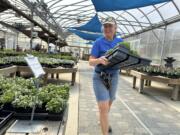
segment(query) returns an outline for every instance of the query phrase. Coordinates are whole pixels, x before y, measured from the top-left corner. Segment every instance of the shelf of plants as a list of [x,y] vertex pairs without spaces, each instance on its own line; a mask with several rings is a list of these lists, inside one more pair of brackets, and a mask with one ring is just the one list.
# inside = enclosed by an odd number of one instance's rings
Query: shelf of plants
[[124,69],[128,68],[128,69],[132,68],[131,69],[136,67],[150,65],[151,61],[151,60],[139,57],[137,53],[137,52],[130,50],[130,47],[126,45],[128,44],[123,43],[119,43],[116,47],[106,53],[105,57],[108,59],[109,63],[107,66],[100,65],[102,68],[118,66],[120,69],[124,68]]
[[137,70],[139,72],[145,73],[149,75],[156,76],[162,76],[174,79],[179,79],[180,77],[180,69],[176,68],[169,68],[162,66],[151,66],[153,65],[149,66],[139,67],[134,70]]
[[[39,60],[43,67],[52,68],[56,68],[60,66],[64,68],[72,68],[75,64],[76,63],[72,60],[59,59],[53,58],[39,57]],[[0,59],[0,67],[1,69],[4,68],[14,65],[21,66],[27,66],[27,64],[23,56],[10,56],[8,57],[4,57]]]
[[27,53],[38,57],[40,62],[41,63],[43,67],[54,68],[61,66],[62,67],[67,68],[71,68],[77,63],[77,59],[69,54],[65,53],[50,54],[38,52],[32,51],[34,52],[17,52],[10,50],[3,50],[5,51],[0,51],[0,69],[3,68],[5,68],[14,65],[23,66],[27,66],[26,61],[25,63],[24,57],[25,57]]
[[[20,78],[20,77],[13,78],[9,78],[0,76],[0,102],[1,110],[0,108],[1,113],[0,117],[0,126],[3,126],[13,115],[14,118],[21,119],[30,119],[30,117],[34,103],[35,97],[37,94],[37,99],[35,104],[36,106],[35,115],[34,119],[61,120],[62,120],[65,109],[66,109],[67,103],[69,96],[69,92],[70,86],[66,84],[64,85],[59,85],[49,84],[45,86],[40,87],[38,91],[35,87],[33,83],[33,78],[29,79]],[[5,114],[1,112],[7,112],[7,114],[3,116],[7,119],[4,123],[3,120],[5,121],[1,116],[1,115]]]

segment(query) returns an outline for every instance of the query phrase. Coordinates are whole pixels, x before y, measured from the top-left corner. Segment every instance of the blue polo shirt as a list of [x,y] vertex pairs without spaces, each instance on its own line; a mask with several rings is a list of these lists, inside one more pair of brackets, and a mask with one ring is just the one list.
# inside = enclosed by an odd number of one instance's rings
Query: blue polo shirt
[[[104,36],[99,38],[94,42],[91,52],[91,56],[93,56],[97,58],[98,58],[105,55],[105,53],[109,50],[113,48],[118,44],[116,43],[123,42],[123,39],[115,37],[112,41],[108,41]],[[117,71],[120,68],[116,67],[111,67],[109,68],[102,71],[104,71],[110,73]],[[95,69],[95,71],[99,72],[103,70],[100,68],[98,67],[100,66],[96,66]]]

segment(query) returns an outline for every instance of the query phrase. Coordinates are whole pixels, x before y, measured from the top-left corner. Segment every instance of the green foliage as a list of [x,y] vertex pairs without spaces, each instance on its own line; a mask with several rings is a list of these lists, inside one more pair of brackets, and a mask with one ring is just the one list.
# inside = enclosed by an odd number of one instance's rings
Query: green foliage
[[174,68],[169,68],[162,66],[151,66],[153,65],[150,66],[140,67],[136,69],[137,71],[147,73],[153,75],[159,75],[171,78],[180,78],[180,69],[176,68],[178,69]]
[[118,45],[122,45],[126,47],[127,49],[131,50],[130,46],[130,42],[121,42],[119,43],[118,44]]
[[0,56],[1,58],[5,57],[14,56],[24,56],[22,57],[26,56],[27,53],[30,54],[31,54],[38,57],[47,58],[52,58],[66,60],[71,60],[76,61],[76,58],[72,56],[68,53],[63,53],[51,54],[39,52],[33,51],[29,52],[17,52],[13,50],[2,50],[4,51],[0,51]]
[[[47,67],[56,67],[60,66],[65,67],[73,67],[75,64],[75,62],[71,60],[59,59],[54,58],[40,57],[39,60],[42,65],[42,66]],[[23,66],[27,66],[27,64],[23,56],[10,56],[8,57],[4,57],[1,59],[0,60],[0,65],[2,60],[3,64],[6,64],[4,63],[9,64]]]
[[130,43],[128,42],[119,42],[114,48],[107,51],[106,54],[106,55],[110,55],[118,46],[124,46],[128,49],[130,54],[135,56],[139,56],[139,53],[138,55],[137,51],[132,50],[130,47]]
[[55,96],[57,97],[53,97],[46,105],[46,110],[50,111],[51,112],[58,113],[62,111],[62,109],[63,111],[66,105],[66,100],[65,100],[60,96]]
[[[40,88],[40,90],[37,90],[34,85],[32,79],[25,79],[17,77],[18,78],[7,78],[0,76],[0,92],[1,90],[0,99],[0,104],[11,103],[14,107],[18,108],[22,107],[23,108],[32,108],[34,104],[34,102],[37,106],[41,107],[43,103],[44,104],[46,105],[46,110],[56,113],[61,112],[64,107],[66,104],[69,97],[69,85],[56,85],[50,84],[46,86]],[[37,95],[37,99],[35,100],[36,95]],[[36,100],[36,104],[35,102]]]

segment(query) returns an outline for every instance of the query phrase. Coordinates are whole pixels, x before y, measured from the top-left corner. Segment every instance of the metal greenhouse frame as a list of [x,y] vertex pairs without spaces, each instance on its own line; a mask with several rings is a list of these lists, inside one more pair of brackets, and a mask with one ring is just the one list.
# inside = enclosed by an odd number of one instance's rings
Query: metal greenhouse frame
[[[20,10],[24,13],[30,14],[33,12],[36,20],[42,24],[45,24],[46,29],[50,29],[57,34],[61,36],[62,40],[67,36],[64,32],[66,29],[72,26],[76,26],[85,23],[93,17],[96,12],[92,3],[91,0],[74,0],[76,1],[64,0],[8,0],[10,4],[14,6]],[[157,28],[176,22],[180,20],[180,5],[177,0],[171,0],[173,1],[141,8],[129,10],[120,11],[106,12],[98,12],[98,16],[100,20],[107,16],[113,16],[117,19],[119,26],[118,30],[122,35],[123,37],[127,37]],[[11,8],[0,13],[0,20],[10,24],[17,22],[25,24],[28,24],[33,21],[31,20],[28,21],[22,17],[19,17]],[[173,9],[176,13],[167,18],[165,13],[162,12],[169,8]],[[159,21],[153,21],[151,15]],[[1,0],[4,1],[6,0]]]

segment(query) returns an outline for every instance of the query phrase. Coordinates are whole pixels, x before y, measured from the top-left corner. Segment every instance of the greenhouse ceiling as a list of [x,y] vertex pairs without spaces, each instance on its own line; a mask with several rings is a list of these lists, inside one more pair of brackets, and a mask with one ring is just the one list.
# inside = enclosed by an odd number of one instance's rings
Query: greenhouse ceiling
[[[60,38],[63,41],[70,33],[66,30],[72,27],[77,27],[87,23],[92,18],[97,14],[100,21],[104,18],[108,16],[112,16],[116,18],[118,25],[118,31],[123,38],[130,36],[150,30],[162,27],[175,22],[180,21],[180,0],[172,0],[168,2],[164,2],[159,4],[143,7],[126,10],[112,11],[97,12],[92,2],[94,0],[1,0],[0,7],[0,23],[1,25],[0,30],[7,30],[7,26],[8,27],[12,26],[12,29],[16,28],[20,25],[22,25],[24,29],[29,30],[31,29],[31,22],[33,22],[36,30],[42,31],[50,36],[55,36],[56,39]],[[11,6],[5,4],[9,3]],[[18,9],[21,12],[17,12]],[[33,12],[33,17],[31,16]],[[16,9],[12,8],[15,7]]]

